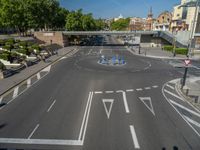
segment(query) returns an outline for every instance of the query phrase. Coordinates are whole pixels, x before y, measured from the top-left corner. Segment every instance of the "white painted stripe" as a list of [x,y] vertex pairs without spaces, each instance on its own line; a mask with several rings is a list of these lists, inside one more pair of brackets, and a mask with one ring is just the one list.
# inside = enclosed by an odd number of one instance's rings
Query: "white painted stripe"
[[154,85],[156,86],[151,86],[154,88],[158,88],[160,86]]
[[41,71],[43,72],[50,72],[51,68],[51,65],[48,66]]
[[137,91],[142,91],[144,89],[140,88],[138,89],[135,90]]
[[90,112],[92,101],[93,96],[93,92],[91,92],[91,96],[88,110],[88,114],[86,118],[85,128],[84,129],[82,141],[84,144],[85,136],[86,132],[89,118]]
[[16,98],[18,94],[19,89],[18,85],[17,87],[15,87],[12,98]]
[[48,109],[47,112],[49,112],[52,108],[56,102],[56,101],[55,99]]
[[166,86],[173,90],[174,90],[176,89],[172,86],[168,84],[166,84]]
[[42,145],[67,145],[65,146],[69,145],[72,146],[70,145],[75,146],[80,146],[84,145],[82,143],[82,141],[76,140],[65,140],[49,139],[26,139],[10,138],[0,138],[0,143],[9,144],[27,144]]
[[0,105],[2,103],[3,97],[0,97]]
[[126,92],[133,92],[135,90],[131,89],[127,89]]
[[183,115],[187,120],[187,121],[200,128],[200,123],[197,122],[184,115]]
[[165,92],[183,101],[184,101],[182,98],[175,94],[165,89],[164,88],[164,92]]
[[38,128],[39,126],[39,124],[37,124],[33,131],[31,133],[28,137],[28,139],[30,139]]
[[88,113],[88,108],[91,97],[91,92],[89,92],[89,94],[86,106],[83,118],[80,130],[79,137],[78,139],[81,140],[81,136],[82,136],[83,129],[85,122],[86,115],[88,115],[87,111]]
[[41,78],[40,73],[37,73],[37,79],[39,80]]
[[107,91],[104,93],[114,93],[114,91]]
[[124,91],[120,90],[115,92],[120,93],[122,93],[124,105],[126,113],[130,113],[127,101],[126,94]]
[[96,91],[95,94],[102,94],[104,92],[100,91]]
[[30,77],[27,81],[27,87],[28,89],[31,85],[31,81]]
[[137,138],[135,130],[133,125],[130,125],[130,129],[133,141],[135,149],[140,149],[139,143]]
[[172,100],[170,100],[171,103],[179,107],[180,108],[185,110],[191,113],[196,116],[200,117],[200,114],[194,111],[183,106],[179,104]]
[[148,90],[152,89],[150,88],[152,87],[146,87],[143,89]]

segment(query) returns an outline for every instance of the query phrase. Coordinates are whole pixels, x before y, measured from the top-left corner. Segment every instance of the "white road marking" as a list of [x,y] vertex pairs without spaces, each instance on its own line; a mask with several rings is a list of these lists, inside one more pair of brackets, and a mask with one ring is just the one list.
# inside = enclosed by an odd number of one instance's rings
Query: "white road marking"
[[181,97],[165,89],[164,88],[164,92],[165,92],[183,101],[184,101]]
[[2,103],[3,97],[0,97],[0,105]]
[[138,88],[138,89],[135,90],[137,91],[142,91],[143,89],[142,88]]
[[152,89],[150,88],[152,87],[146,87],[143,89],[148,90]]
[[48,66],[41,71],[43,72],[50,72],[51,68],[51,65]]
[[80,130],[79,137],[78,139],[81,140],[81,136],[83,131],[83,128],[85,123],[85,119],[88,114],[88,109],[91,97],[91,92],[89,92],[89,94],[86,106],[83,118],[82,123]]
[[101,55],[103,50],[103,49],[101,49],[100,52]]
[[27,87],[28,89],[31,85],[31,81],[30,77],[27,81]]
[[104,92],[100,91],[96,91],[95,94],[102,94]]
[[135,90],[131,89],[127,89],[126,92],[133,92]]
[[114,91],[108,91],[104,92],[109,94],[110,93],[114,93]]
[[84,143],[85,137],[86,132],[89,118],[90,112],[92,101],[93,96],[93,92],[91,92],[91,96],[88,110],[88,114],[86,118],[85,126],[83,134],[82,142]]
[[133,141],[135,149],[140,149],[139,143],[137,137],[135,130],[133,125],[130,125],[130,129]]
[[[152,103],[151,98],[152,97],[139,97],[139,98],[144,104],[151,112],[155,117],[155,114]],[[146,104],[148,103],[144,101],[148,101],[150,105]]]
[[19,89],[18,85],[17,87],[15,87],[12,98],[16,98],[18,94]]
[[199,118],[200,116],[200,114],[194,111],[183,106],[179,104],[172,100],[170,100],[171,103],[179,107],[180,108],[185,110],[193,114],[194,115],[198,116]]
[[164,90],[164,87],[166,84],[162,87],[162,93],[165,98],[167,101],[174,109],[182,118],[194,132],[200,137],[200,133],[185,119],[187,118],[184,118],[184,117],[176,108],[171,102],[170,104],[170,100],[166,97]]
[[[106,113],[108,120],[110,117],[110,113],[111,115],[112,108],[114,101],[114,99],[104,99],[102,100]],[[106,103],[110,103],[109,107],[108,109]]]
[[200,123],[197,122],[184,115],[183,115],[187,120],[187,121],[200,128]]
[[154,88],[158,88],[160,86],[154,85],[156,86],[151,86]]
[[173,90],[174,90],[176,89],[172,86],[168,84],[166,84],[166,86]]
[[38,128],[39,126],[39,124],[36,125],[36,126],[29,136],[28,139],[30,139]]
[[122,93],[124,105],[126,113],[130,113],[127,101],[126,94],[124,91],[120,90],[115,92],[120,93]]
[[56,102],[56,101],[55,99],[48,109],[47,112],[49,112],[52,108]]
[[41,72],[37,73],[37,79],[39,80],[41,78],[40,73]]
[[80,146],[84,145],[82,143],[82,141],[76,140],[65,140],[49,139],[27,139],[11,138],[0,138],[0,143],[9,144],[26,144],[41,145],[64,145],[68,146],[66,145],[75,146]]

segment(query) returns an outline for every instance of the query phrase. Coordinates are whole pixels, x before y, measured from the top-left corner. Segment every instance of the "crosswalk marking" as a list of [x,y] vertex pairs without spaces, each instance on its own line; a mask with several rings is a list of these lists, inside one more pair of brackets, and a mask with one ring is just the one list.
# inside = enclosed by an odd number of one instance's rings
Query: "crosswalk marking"
[[182,98],[175,94],[165,89],[164,88],[164,92],[165,92],[183,101],[184,101]]

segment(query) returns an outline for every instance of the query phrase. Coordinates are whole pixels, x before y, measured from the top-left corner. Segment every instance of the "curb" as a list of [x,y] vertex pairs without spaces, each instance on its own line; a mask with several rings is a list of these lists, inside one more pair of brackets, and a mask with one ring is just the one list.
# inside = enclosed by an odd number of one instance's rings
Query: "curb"
[[177,82],[175,84],[175,89],[178,93],[178,94],[182,96],[182,98],[184,98],[186,102],[198,112],[200,113],[200,108],[199,108],[192,102],[195,101],[191,98],[187,96],[181,91],[180,86],[180,82],[181,78],[177,79]]
[[67,55],[73,51],[78,49],[73,49],[71,50],[65,54],[59,57],[54,61],[49,64],[48,64],[40,69],[38,69],[40,70],[36,72],[26,78],[12,86],[12,87],[9,88],[5,91],[0,94],[0,98],[1,97],[5,95],[8,94],[17,86],[21,85],[22,84],[30,78],[35,76],[37,73],[41,72],[41,71],[49,66],[56,64],[61,58]]

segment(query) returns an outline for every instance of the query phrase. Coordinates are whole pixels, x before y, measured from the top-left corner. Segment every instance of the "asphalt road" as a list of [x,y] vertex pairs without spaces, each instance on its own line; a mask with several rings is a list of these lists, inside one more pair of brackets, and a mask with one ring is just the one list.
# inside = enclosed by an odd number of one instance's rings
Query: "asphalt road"
[[[127,51],[125,47],[111,45],[117,43],[117,40],[109,36],[99,39],[95,39],[94,46],[85,46],[79,47],[80,51],[72,57],[62,59],[52,67],[50,72],[36,83],[31,85],[30,88],[16,98],[0,110],[0,148],[43,149],[57,149],[84,150],[130,150],[134,149],[149,150],[170,150],[174,149],[185,150],[200,150],[200,131],[197,124],[193,127],[171,104],[168,99],[178,102],[176,93],[173,94],[174,88],[168,84],[168,88],[163,86],[166,82],[182,76],[175,68],[163,61],[136,56]],[[120,66],[108,66],[97,63],[102,54],[107,57],[118,56],[124,57],[126,61],[126,65]],[[190,117],[193,115],[192,108],[188,108]]]

